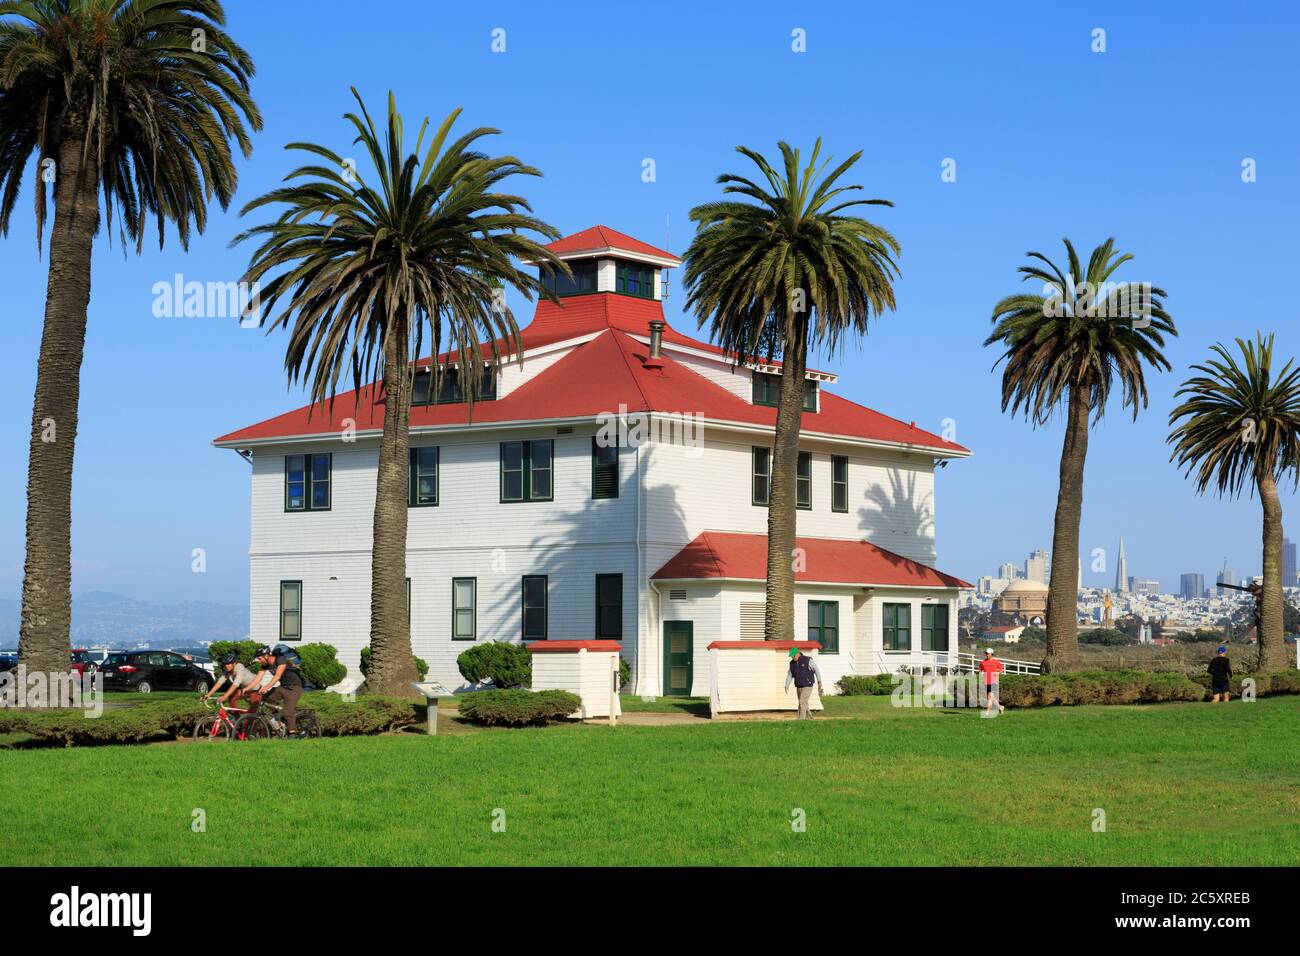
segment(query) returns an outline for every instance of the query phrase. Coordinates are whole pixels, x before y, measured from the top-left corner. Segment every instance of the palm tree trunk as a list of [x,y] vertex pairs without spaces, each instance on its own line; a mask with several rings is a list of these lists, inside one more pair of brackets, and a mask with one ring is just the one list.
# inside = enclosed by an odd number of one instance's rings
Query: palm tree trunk
[[768,523],[768,554],[765,603],[765,640],[794,640],[794,550],[796,546],[796,486],[798,451],[804,401],[807,340],[806,335],[807,315],[798,323],[795,341],[788,343],[784,351],[780,393],[775,428],[771,469]]
[[82,160],[84,133],[69,133],[60,146],[54,186],[54,219],[50,237],[47,295],[31,423],[27,493],[26,544],[18,656],[29,672],[67,673],[70,659],[71,590],[71,500],[74,447],[78,424],[79,377],[86,335],[93,242],[98,225],[98,176],[93,157]]
[[406,323],[400,320],[399,327],[390,329],[386,340],[383,385],[385,393],[384,430],[380,441],[373,529],[371,613],[371,667],[365,683],[369,692],[414,698],[420,696],[410,685],[418,679],[413,659],[405,592],[408,510],[409,428],[411,393],[411,374],[406,355]]
[[1055,515],[1052,556],[1047,612],[1047,645],[1042,667],[1044,673],[1078,670],[1081,664],[1078,647],[1077,613],[1079,562],[1079,541],[1083,494],[1083,481],[1089,434],[1090,405],[1088,388],[1071,387],[1068,401],[1066,431],[1060,460],[1058,498]]
[[1258,639],[1258,668],[1262,671],[1282,670],[1287,667],[1287,656],[1284,640],[1284,600],[1282,574],[1283,564],[1283,536],[1282,509],[1274,475],[1265,469],[1260,472],[1257,479],[1263,511],[1263,586],[1259,619],[1261,623]]

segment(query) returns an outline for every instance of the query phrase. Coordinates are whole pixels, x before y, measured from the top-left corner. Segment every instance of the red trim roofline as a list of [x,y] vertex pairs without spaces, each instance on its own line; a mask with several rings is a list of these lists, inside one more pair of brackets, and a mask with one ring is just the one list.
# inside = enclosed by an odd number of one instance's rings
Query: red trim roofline
[[604,652],[619,652],[623,648],[619,641],[603,639],[601,640],[544,640],[532,642],[525,645],[528,651],[533,653],[560,652],[567,652],[576,653],[581,651]]
[[707,645],[707,649],[732,650],[760,650],[783,651],[787,653],[792,649],[821,651],[821,643],[813,641],[775,640],[771,641],[763,640],[718,640]]

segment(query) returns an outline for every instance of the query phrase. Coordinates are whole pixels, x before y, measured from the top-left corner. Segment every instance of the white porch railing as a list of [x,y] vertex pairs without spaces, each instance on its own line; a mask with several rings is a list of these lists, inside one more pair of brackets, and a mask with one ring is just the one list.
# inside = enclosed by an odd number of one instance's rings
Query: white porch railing
[[[876,651],[872,656],[877,673],[894,673],[902,671],[913,674],[927,670],[951,671],[968,673],[977,671],[981,655],[964,652],[926,651],[891,652]],[[1005,672],[1011,674],[1040,674],[1041,664],[1036,662],[999,658],[1005,668]]]

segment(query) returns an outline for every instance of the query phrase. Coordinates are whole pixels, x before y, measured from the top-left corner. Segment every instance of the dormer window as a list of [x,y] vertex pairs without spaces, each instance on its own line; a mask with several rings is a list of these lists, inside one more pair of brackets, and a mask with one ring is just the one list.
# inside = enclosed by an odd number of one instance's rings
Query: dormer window
[[[442,373],[436,395],[430,396],[433,374],[429,368],[416,370],[413,384],[412,405],[449,404],[464,403],[466,399],[458,368],[445,368]],[[496,381],[493,367],[484,368],[478,391],[475,397],[477,401],[495,400],[496,396]]]
[[650,299],[654,298],[654,268],[644,264],[620,260],[616,264],[615,291],[623,294]]
[[[753,371],[752,376],[752,404],[775,407],[779,405],[781,376]],[[806,379],[803,410],[813,412],[817,411],[818,389],[818,382]]]
[[593,260],[574,260],[567,263],[572,273],[571,278],[544,266],[540,268],[539,277],[543,287],[559,297],[564,297],[592,293],[597,290],[597,262]]

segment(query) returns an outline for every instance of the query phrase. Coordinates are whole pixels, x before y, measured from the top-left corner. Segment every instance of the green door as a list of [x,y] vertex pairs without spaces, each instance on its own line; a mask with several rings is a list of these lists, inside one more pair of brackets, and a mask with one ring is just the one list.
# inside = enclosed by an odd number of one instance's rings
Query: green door
[[663,626],[664,630],[664,696],[690,696],[693,679],[693,621],[666,621]]

